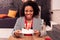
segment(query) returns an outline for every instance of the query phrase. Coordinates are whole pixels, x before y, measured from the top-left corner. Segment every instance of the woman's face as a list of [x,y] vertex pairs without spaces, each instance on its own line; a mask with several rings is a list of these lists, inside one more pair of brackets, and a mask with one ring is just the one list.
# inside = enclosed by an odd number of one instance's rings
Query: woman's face
[[25,16],[28,20],[33,18],[33,14],[34,12],[32,6],[26,6],[24,11],[25,15]]

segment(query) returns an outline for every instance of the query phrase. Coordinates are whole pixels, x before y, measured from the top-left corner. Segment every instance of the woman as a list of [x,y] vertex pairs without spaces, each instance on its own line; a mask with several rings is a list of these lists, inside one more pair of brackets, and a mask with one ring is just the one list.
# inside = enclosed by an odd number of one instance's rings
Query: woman
[[[36,2],[30,1],[29,1],[25,3],[24,4],[21,10],[21,17],[17,19],[17,21],[14,28],[14,33],[12,34],[16,37],[20,37],[22,30],[22,28],[27,30],[32,29],[34,32],[34,35],[38,36],[36,37],[40,36],[42,28],[41,24],[41,20],[42,19],[38,18],[35,17],[39,15],[39,8]],[[33,34],[22,34],[25,36],[32,36]]]

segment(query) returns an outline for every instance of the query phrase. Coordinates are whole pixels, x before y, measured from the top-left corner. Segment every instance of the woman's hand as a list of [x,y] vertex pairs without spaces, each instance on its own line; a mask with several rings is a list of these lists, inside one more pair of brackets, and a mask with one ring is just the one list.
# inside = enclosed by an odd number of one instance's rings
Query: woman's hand
[[22,30],[16,30],[15,32],[14,30],[14,34],[16,37],[20,37],[21,31]]
[[40,34],[41,33],[37,30],[35,30],[34,33],[34,35],[38,37]]

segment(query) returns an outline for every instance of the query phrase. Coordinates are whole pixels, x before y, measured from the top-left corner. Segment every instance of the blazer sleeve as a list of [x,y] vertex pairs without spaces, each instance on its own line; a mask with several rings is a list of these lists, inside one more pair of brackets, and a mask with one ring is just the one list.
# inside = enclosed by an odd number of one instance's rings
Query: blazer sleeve
[[19,30],[23,29],[22,28],[21,22],[22,18],[20,18],[22,17],[18,18],[16,22],[13,30],[11,34],[13,37],[14,35],[14,31]]
[[43,36],[47,34],[45,30],[43,30],[42,19],[39,18],[37,19],[35,25],[36,23],[36,30],[40,30],[39,31],[41,35],[39,36]]
[[21,30],[21,18],[18,18],[15,24],[14,28],[12,32],[12,35],[14,35],[14,31],[17,30]]
[[18,18],[16,22],[14,27],[14,31],[17,30],[21,30],[21,18]]

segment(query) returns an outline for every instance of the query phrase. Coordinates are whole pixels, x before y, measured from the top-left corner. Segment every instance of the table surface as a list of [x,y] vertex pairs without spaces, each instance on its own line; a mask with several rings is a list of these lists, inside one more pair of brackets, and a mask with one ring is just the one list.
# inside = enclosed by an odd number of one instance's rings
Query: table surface
[[45,40],[46,37],[47,37],[51,38],[48,36],[40,37],[32,36],[25,36],[22,38],[15,38],[12,36],[11,36],[7,39],[10,40]]

